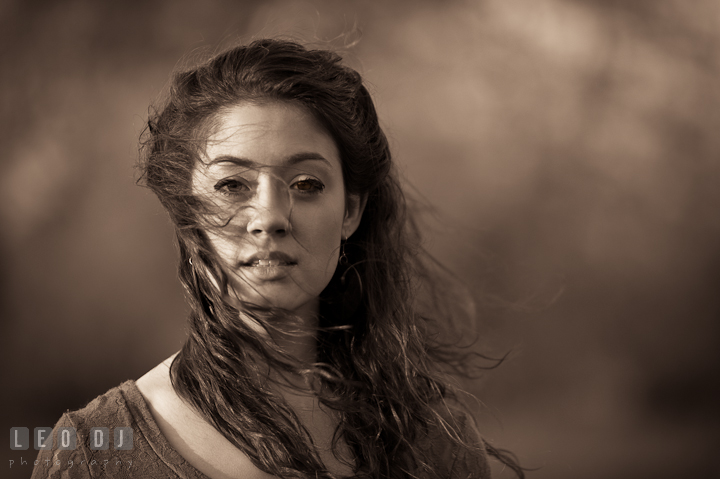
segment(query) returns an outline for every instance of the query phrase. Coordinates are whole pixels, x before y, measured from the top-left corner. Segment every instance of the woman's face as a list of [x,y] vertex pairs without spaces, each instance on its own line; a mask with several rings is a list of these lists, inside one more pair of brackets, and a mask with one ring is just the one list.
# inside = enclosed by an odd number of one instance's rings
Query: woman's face
[[346,202],[340,158],[335,142],[310,114],[300,107],[289,103],[276,102],[265,104],[241,104],[225,110],[216,117],[214,132],[210,137],[203,162],[198,164],[193,173],[193,192],[204,199],[212,211],[211,221],[219,226],[205,229],[207,236],[230,280],[230,295],[259,305],[283,308],[300,313],[317,311],[318,297],[329,282],[337,266],[341,238],[349,237],[358,226],[363,210],[362,202],[351,195]]

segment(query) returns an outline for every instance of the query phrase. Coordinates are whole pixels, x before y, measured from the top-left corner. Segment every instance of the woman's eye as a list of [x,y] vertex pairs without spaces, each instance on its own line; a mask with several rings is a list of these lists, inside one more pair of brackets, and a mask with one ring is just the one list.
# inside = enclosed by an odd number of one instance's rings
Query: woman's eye
[[323,183],[318,180],[311,178],[304,178],[294,183],[293,187],[298,190],[305,193],[318,193],[322,191],[325,187]]
[[219,192],[226,195],[238,195],[242,193],[249,188],[242,182],[238,180],[229,178],[219,181],[214,187],[214,189]]

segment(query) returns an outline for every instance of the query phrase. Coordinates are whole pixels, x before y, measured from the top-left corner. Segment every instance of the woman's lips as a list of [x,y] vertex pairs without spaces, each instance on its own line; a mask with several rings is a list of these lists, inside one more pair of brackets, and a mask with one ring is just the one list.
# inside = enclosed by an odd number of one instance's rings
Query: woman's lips
[[286,265],[291,264],[285,261],[277,260],[271,260],[273,259],[265,260],[260,259],[253,261],[246,266],[254,267],[269,267],[282,265]]
[[287,254],[279,251],[259,251],[241,262],[241,266],[275,266],[279,264],[296,264],[296,260]]
[[242,266],[242,270],[246,276],[252,277],[264,281],[276,281],[284,278],[290,274],[292,268],[296,266],[295,264],[280,262],[274,262],[271,265],[269,261],[261,260]]
[[263,281],[274,281],[282,279],[288,275],[293,267],[298,264],[289,255],[279,252],[270,252],[266,253],[259,253],[250,257],[240,265],[243,272],[247,275]]

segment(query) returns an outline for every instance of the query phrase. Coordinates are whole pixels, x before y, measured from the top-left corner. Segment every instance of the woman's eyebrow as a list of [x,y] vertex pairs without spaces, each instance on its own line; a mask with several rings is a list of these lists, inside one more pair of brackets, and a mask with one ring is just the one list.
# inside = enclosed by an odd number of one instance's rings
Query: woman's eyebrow
[[[292,166],[298,163],[306,161],[318,161],[326,163],[328,167],[332,164],[323,156],[319,153],[313,152],[300,152],[287,157],[283,162],[285,166]],[[232,156],[234,155],[220,155],[208,163],[208,167],[216,164],[227,163],[231,163],[240,166],[251,168],[259,166],[256,162],[247,158]]]

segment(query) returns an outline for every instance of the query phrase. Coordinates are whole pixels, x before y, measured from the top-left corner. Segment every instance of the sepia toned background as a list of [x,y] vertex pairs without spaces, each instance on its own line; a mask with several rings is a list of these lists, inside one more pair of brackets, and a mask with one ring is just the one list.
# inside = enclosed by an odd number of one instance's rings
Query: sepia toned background
[[[0,316],[0,365],[2,428],[52,426],[66,409],[75,409],[126,379],[136,378],[181,347],[187,309],[176,277],[172,227],[154,196],[136,184],[137,141],[149,108],[166,87],[170,72],[236,43],[281,34],[343,50],[346,60],[367,78],[401,171],[413,193],[435,207],[435,218],[427,228],[428,248],[454,270],[478,297],[480,352],[509,358],[479,381],[467,384],[484,405],[478,411],[481,429],[490,443],[513,451],[536,479],[655,479],[719,477],[720,381],[720,5],[717,1],[647,0],[306,1],[255,1],[53,2],[6,0],[0,3]],[[17,465],[36,456],[9,450],[7,438],[1,447],[0,477],[30,477],[31,467]]]

